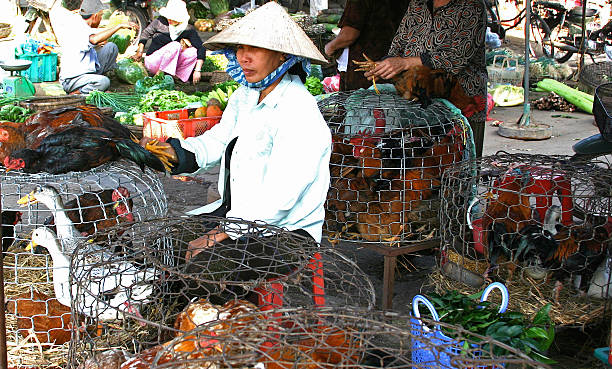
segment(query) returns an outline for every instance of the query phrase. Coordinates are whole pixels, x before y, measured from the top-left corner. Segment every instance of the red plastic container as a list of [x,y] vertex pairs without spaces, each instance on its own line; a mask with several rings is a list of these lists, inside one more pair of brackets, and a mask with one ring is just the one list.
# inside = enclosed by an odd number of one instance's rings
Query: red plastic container
[[163,141],[170,137],[177,138],[181,138],[194,137],[200,135],[220,122],[221,116],[196,118],[188,118],[195,112],[196,108],[191,109],[185,109],[154,112],[147,112],[142,114],[143,120],[143,136],[157,139]]

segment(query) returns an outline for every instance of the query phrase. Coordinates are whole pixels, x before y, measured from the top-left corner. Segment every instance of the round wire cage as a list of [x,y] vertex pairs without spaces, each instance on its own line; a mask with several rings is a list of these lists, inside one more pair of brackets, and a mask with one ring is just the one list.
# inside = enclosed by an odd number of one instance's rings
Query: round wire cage
[[397,244],[422,241],[437,238],[439,229],[438,219],[440,178],[446,169],[456,163],[465,161],[474,156],[474,148],[471,130],[466,120],[457,109],[444,100],[434,99],[427,104],[408,101],[395,94],[378,94],[364,89],[351,92],[337,93],[319,103],[319,107],[333,133],[333,149],[330,162],[331,184],[327,199],[325,229],[330,240],[358,240],[362,242]]
[[[278,369],[301,368],[446,368],[500,368],[510,364],[517,368],[548,368],[545,364],[536,363],[523,354],[493,339],[476,335],[455,326],[388,312],[370,311],[347,307],[337,308],[306,309],[302,308],[273,310],[266,312],[246,312],[244,308],[236,310],[165,342],[151,347],[134,357],[117,359],[122,369],[141,368],[257,368]],[[109,351],[89,359],[90,368],[104,366],[103,358]],[[447,339],[439,339],[441,332],[448,334]]]
[[2,189],[2,235],[5,297],[7,302],[7,338],[9,350],[9,364],[14,367],[57,365],[64,363],[70,336],[70,305],[57,297],[53,285],[53,264],[51,255],[42,249],[35,248],[33,253],[25,249],[33,231],[39,227],[47,226],[54,230],[60,249],[68,255],[86,235],[95,240],[103,229],[127,221],[141,221],[164,216],[167,212],[167,203],[162,184],[157,175],[150,171],[143,172],[135,165],[119,162],[102,166],[87,172],[56,175],[5,172],[1,173]]
[[432,274],[430,282],[440,291],[456,289],[466,292],[475,292],[486,279],[505,281],[512,297],[510,309],[532,314],[549,302],[553,303],[551,317],[557,324],[580,325],[602,318],[606,302],[610,280],[608,257],[612,236],[612,193],[610,189],[612,171],[593,163],[575,163],[565,156],[552,156],[499,153],[475,161],[476,171],[466,171],[469,163],[462,163],[445,172],[442,183],[441,224],[442,247],[441,270]]
[[[147,348],[164,342],[178,333],[187,330],[180,322],[182,316],[194,309],[201,313],[203,305],[220,310],[225,306],[240,303],[254,310],[263,311],[283,307],[310,306],[360,306],[367,309],[374,306],[374,288],[366,274],[353,262],[334,249],[321,247],[309,237],[268,225],[240,220],[205,216],[190,218],[167,218],[122,225],[108,230],[97,241],[81,243],[74,252],[70,266],[72,309],[72,326],[82,328],[73,332],[70,361],[74,367],[97,352],[111,348],[119,348],[132,353],[139,353]],[[189,242],[198,238],[217,225],[225,232],[237,238],[214,243],[187,260]],[[191,321],[194,326],[200,324],[201,318]]]

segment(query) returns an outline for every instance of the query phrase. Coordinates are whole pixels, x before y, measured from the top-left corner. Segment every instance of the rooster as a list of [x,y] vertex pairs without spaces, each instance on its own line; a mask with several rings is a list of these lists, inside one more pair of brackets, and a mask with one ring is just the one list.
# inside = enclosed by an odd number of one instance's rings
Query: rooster
[[[496,194],[488,193],[489,201],[482,219],[482,227],[484,231],[483,240],[487,246],[487,252],[490,266],[487,273],[497,266],[499,257],[503,255],[510,261],[513,261],[513,249],[507,245],[512,244],[508,238],[517,233],[518,234],[526,226],[532,223],[532,214],[528,196],[521,193],[521,191],[524,186],[524,180],[529,176],[517,176],[513,179],[506,182],[498,188]],[[510,274],[509,279],[511,278],[516,266],[513,262],[511,262],[508,267]]]
[[74,124],[74,123],[83,119],[78,114],[73,120],[73,126],[44,138],[36,149],[27,148],[12,153],[5,159],[4,163],[7,170],[16,170],[21,169],[26,172],[31,173],[46,172],[52,174],[59,174],[74,171],[84,171],[94,168],[107,162],[125,158],[133,161],[140,166],[143,171],[145,166],[162,172],[166,170],[161,160],[132,140],[128,129],[128,134],[121,134],[119,128],[92,127],[85,124]]
[[[424,108],[431,103],[431,98],[444,98],[461,110],[463,115],[468,118],[477,112],[485,110],[487,105],[486,97],[482,96],[468,96],[456,77],[450,73],[443,70],[434,70],[426,66],[413,66],[392,78],[395,88],[402,96],[408,100],[419,100]],[[369,71],[375,69],[375,62],[363,54],[365,61],[352,61],[359,67],[356,71]],[[373,85],[375,86],[375,81],[373,78]]]

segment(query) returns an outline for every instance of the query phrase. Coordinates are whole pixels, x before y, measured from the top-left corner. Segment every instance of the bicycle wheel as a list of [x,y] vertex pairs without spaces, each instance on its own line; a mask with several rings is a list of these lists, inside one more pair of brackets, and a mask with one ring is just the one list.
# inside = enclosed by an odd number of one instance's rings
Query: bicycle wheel
[[490,0],[486,0],[485,3],[487,10],[487,27],[489,27],[492,32],[497,34],[501,39],[505,39],[505,30],[502,25],[496,11],[497,5],[495,1],[495,9]]
[[574,52],[570,50],[565,50],[561,47],[554,45],[563,44],[570,44],[571,37],[569,28],[564,24],[560,24],[551,29],[549,27],[549,31],[544,42],[542,44],[542,51],[546,57],[553,58],[560,63],[565,63],[573,56]]
[[[530,29],[531,31],[531,38],[536,44],[542,45],[543,49],[549,38],[550,30],[549,26],[539,14],[534,12],[531,15],[530,21],[531,25]],[[547,56],[546,51],[543,50],[543,54]]]

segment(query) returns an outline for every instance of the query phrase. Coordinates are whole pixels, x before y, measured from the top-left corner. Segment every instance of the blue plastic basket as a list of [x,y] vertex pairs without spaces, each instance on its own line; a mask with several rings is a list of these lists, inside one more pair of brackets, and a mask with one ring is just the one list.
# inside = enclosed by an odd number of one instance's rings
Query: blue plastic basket
[[[447,336],[441,332],[440,326],[436,325],[433,329],[424,324],[420,318],[419,304],[421,303],[428,308],[434,321],[440,322],[438,313],[432,303],[425,297],[421,295],[417,295],[413,298],[412,305],[412,313],[411,324],[413,336],[421,338],[413,339],[412,350],[412,361],[418,367],[428,367],[444,369],[452,369],[456,367],[451,364],[451,357],[461,356],[464,343]],[[481,301],[486,301],[491,291],[495,289],[500,289],[502,296],[502,303],[499,310],[499,314],[505,312],[508,306],[509,295],[506,287],[499,282],[495,282],[486,287],[482,294]],[[496,364],[495,366],[487,365],[485,366],[475,366],[472,368],[486,369],[484,368],[497,369],[504,368]],[[477,359],[479,355],[478,351],[470,353],[472,359]],[[436,346],[436,350],[431,348]]]

